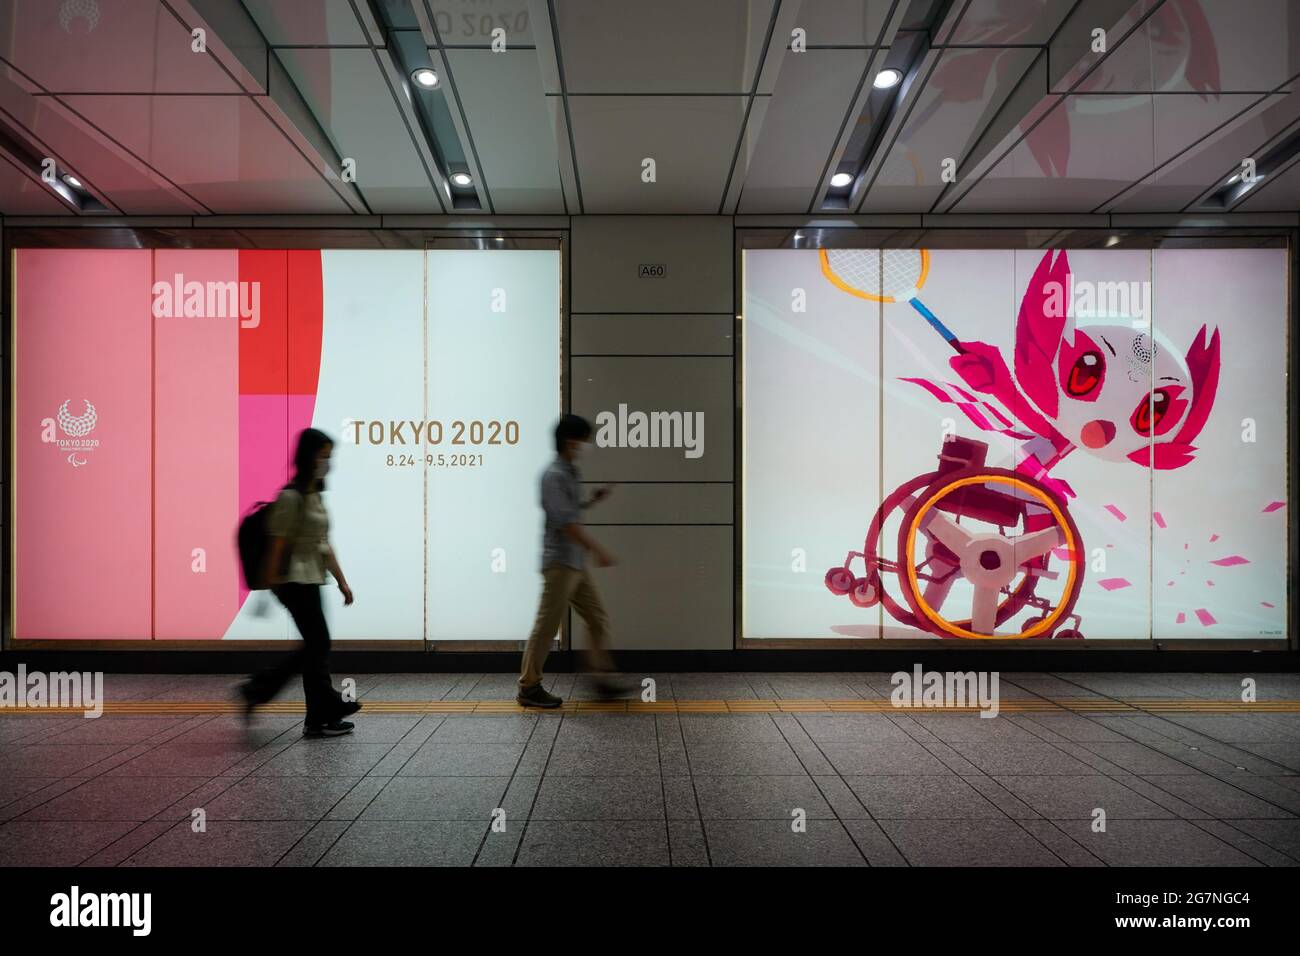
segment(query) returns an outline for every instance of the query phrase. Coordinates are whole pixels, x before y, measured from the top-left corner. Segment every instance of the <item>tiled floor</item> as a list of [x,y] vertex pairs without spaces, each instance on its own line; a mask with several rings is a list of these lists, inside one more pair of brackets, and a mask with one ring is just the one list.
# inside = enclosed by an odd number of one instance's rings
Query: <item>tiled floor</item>
[[[1300,860],[1300,712],[1144,712],[1142,699],[1240,702],[1241,674],[1002,674],[1003,700],[1132,701],[1140,708],[1128,713],[1082,713],[1068,709],[1004,713],[990,720],[970,713],[616,713],[479,716],[361,712],[353,736],[305,741],[294,715],[262,714],[248,733],[236,716],[217,714],[81,717],[0,714],[0,865],[282,865],[801,865],[946,866],[1296,865]],[[883,700],[891,689],[888,674],[654,674],[659,700]],[[357,675],[361,701],[499,701],[513,695],[513,675]],[[227,700],[233,678],[224,676],[107,675],[109,701],[195,702]],[[1300,675],[1256,675],[1259,701],[1300,701]],[[547,686],[577,701],[596,697],[585,678],[559,674]]]

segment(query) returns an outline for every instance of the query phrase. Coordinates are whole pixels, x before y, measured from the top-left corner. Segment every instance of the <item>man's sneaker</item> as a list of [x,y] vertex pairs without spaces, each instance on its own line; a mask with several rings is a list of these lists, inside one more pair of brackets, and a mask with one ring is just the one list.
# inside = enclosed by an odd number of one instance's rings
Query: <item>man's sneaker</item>
[[562,705],[562,698],[547,692],[540,683],[530,688],[518,691],[516,699],[518,704],[527,707],[556,708]]
[[609,677],[596,677],[593,682],[593,691],[602,699],[614,699],[621,698],[635,691],[640,689],[640,685],[630,681]]
[[304,724],[303,737],[333,737],[345,735],[352,732],[355,725],[351,722],[340,720],[336,720],[326,724]]

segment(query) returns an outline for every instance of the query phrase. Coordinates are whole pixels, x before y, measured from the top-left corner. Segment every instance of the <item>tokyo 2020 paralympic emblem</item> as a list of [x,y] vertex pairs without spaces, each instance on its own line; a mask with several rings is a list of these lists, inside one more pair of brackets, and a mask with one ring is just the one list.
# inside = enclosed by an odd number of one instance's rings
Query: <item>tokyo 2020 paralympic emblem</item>
[[[43,430],[42,441],[56,445],[60,450],[67,453],[66,459],[75,469],[89,463],[82,453],[99,448],[99,439],[89,437],[98,424],[98,414],[96,408],[89,400],[83,399],[84,408],[80,415],[74,415],[69,408],[71,399],[67,399],[59,407],[56,418],[47,418],[42,421]],[[56,423],[65,437],[58,437],[54,427]]]
[[85,33],[93,32],[100,18],[100,10],[96,0],[65,0],[59,11],[59,20],[62,28],[66,33],[71,33],[73,23],[78,20],[85,20]]
[[68,409],[69,400],[65,400],[60,407],[58,413],[58,422],[63,432],[71,438],[83,438],[93,430],[97,422],[97,413],[95,407],[87,400],[82,400],[86,408],[81,416],[73,416]]

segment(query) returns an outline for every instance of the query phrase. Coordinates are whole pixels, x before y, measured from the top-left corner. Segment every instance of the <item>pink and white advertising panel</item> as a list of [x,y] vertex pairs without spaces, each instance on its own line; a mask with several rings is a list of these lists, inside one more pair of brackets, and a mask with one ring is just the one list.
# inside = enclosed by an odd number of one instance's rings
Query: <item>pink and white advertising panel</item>
[[523,639],[529,630],[539,582],[536,565],[541,529],[535,481],[551,456],[550,430],[560,410],[560,259],[558,251],[110,250],[20,249],[13,258],[15,368],[13,609],[15,639],[188,640],[289,638],[293,628],[279,604],[245,590],[233,540],[241,517],[286,483],[295,435],[310,425],[335,438],[334,462],[326,495],[333,544],[358,600],[345,610],[335,588],[325,592],[335,638],[400,640]]
[[749,638],[811,638],[1068,641],[1086,638],[1158,641],[1283,638],[1287,611],[1287,252],[1283,249],[1049,250],[749,250],[744,260],[743,635]]

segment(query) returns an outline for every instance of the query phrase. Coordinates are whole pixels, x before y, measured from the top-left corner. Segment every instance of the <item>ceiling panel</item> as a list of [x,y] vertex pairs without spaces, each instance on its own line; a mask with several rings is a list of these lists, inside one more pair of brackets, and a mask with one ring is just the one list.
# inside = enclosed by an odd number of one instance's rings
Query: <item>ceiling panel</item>
[[125,155],[108,139],[80,123],[70,114],[65,114],[51,98],[38,98],[23,125],[57,158],[60,167],[72,170],[96,193],[125,215],[190,215],[200,211],[201,207],[174,190],[142,164]]
[[243,5],[254,19],[265,38],[272,45],[312,45],[319,46],[368,44],[368,39],[352,8],[350,0],[242,0]]
[[1157,167],[1249,106],[1258,98],[1247,95],[1220,96],[1204,104],[1197,97],[1170,95],[1101,96],[1072,96],[1046,115],[1030,133],[951,209],[956,212],[1090,212]]
[[356,160],[357,186],[373,213],[439,213],[443,210],[412,137],[421,133],[409,129],[371,49],[330,49],[279,49],[275,51],[340,157]]
[[750,213],[806,211],[816,196],[824,170],[868,62],[869,52],[861,49],[810,49],[805,53],[786,56],[750,159],[737,212]]
[[[827,46],[844,46],[871,47],[879,42],[891,10],[899,0],[806,0],[800,5],[795,21],[796,26],[805,30],[808,47]],[[780,40],[788,46],[791,39],[785,37]]]
[[[543,91],[541,74],[534,50],[493,53],[487,50],[459,50],[447,52],[456,86],[495,212],[514,214],[566,212],[560,178],[556,137]],[[568,150],[567,138],[561,148]]]
[[[163,4],[139,0],[96,0],[91,4],[56,3],[51,0],[5,0],[0,18],[0,57],[31,77],[45,89],[54,92],[206,93],[239,92],[240,88],[212,55],[192,52],[190,33]],[[82,8],[96,11],[94,15],[70,16],[69,11]]]
[[34,152],[54,158],[60,167],[78,175],[91,191],[126,215],[167,214],[192,214],[202,207],[188,201],[142,164],[122,152],[108,139],[64,109],[54,97],[32,96],[18,81],[11,67],[0,66],[0,120],[24,131],[23,138]]
[[955,28],[944,43],[951,44],[990,46],[1013,44],[1046,44],[1071,10],[1072,4],[1061,0],[970,0]]
[[943,161],[951,158],[959,164],[1038,54],[1038,50],[1010,48],[945,49],[927,83],[921,91],[903,129],[884,160],[863,201],[860,212],[929,212],[947,185],[940,179]]
[[1135,185],[1101,211],[1114,212],[1156,212],[1183,209],[1196,200],[1212,185],[1218,183],[1247,157],[1259,154],[1263,146],[1300,119],[1300,95],[1275,94],[1265,98],[1206,141],[1177,156],[1173,161]]
[[[822,180],[841,153],[865,172],[849,197],[854,213],[1176,212],[1191,208],[1244,157],[1259,155],[1300,126],[1300,93],[1277,91],[1300,75],[1300,0],[0,0],[0,125],[12,142],[0,212],[71,210],[39,184],[10,176],[13,163],[35,166],[43,154],[84,179],[95,196],[126,215],[373,213],[439,215],[447,169],[469,169],[487,212],[516,215],[586,213],[804,214],[825,194]],[[1294,171],[1279,172],[1236,209],[1294,208]],[[897,93],[859,89],[872,49],[909,72]],[[406,91],[406,70],[427,57],[444,75],[436,93]],[[216,55],[193,53],[181,18],[206,26]],[[1114,43],[1104,59],[1088,51],[1092,28],[1102,26]],[[338,157],[357,160],[358,183],[338,182]],[[939,181],[943,160],[958,161],[955,186]],[[788,50],[793,27],[807,32],[808,51]],[[642,183],[642,159],[656,160],[657,183]],[[506,53],[490,51],[494,30],[505,30]],[[915,46],[923,31],[943,43]],[[1067,87],[1101,61],[1077,91]],[[383,38],[371,30],[384,21],[391,30]],[[431,50],[434,26],[444,50]]]
[[1078,92],[1202,92],[1273,91],[1300,71],[1300,4],[1294,0],[1165,0],[1142,25],[1114,50],[1078,87]]
[[1294,163],[1273,177],[1257,184],[1246,197],[1234,207],[1234,211],[1256,212],[1273,211],[1300,211],[1300,163]]
[[750,92],[761,61],[775,0],[658,0],[654,3],[612,3],[607,0],[554,0],[558,29],[558,44],[569,94],[717,94]]
[[[598,96],[570,98],[570,113],[581,190],[585,213],[691,213],[716,212],[721,204],[747,101],[739,97],[638,97]],[[642,183],[642,159],[656,160],[656,183]]]
[[351,210],[248,96],[171,97],[121,96],[68,96],[64,98],[73,109],[204,204],[212,213],[245,214],[274,211],[285,213],[347,213]]
[[0,211],[7,215],[75,215],[74,210],[55,196],[49,188],[30,178],[5,157],[0,156]]
[[528,0],[428,0],[432,20],[445,47],[487,47],[492,43],[494,29],[504,30],[507,49],[530,46],[535,42]]

